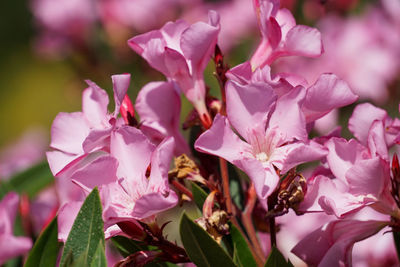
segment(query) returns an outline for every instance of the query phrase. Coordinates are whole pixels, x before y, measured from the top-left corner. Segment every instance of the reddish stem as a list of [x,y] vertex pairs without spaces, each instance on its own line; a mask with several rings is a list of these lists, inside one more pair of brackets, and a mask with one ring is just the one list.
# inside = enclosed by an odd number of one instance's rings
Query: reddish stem
[[193,196],[192,192],[179,182],[175,180],[171,180],[173,181],[171,182],[174,187],[182,193],[186,195],[191,199],[193,200]]
[[245,228],[254,248],[257,255],[261,260],[264,263],[265,259],[264,253],[257,237],[255,229],[252,220],[252,213],[256,203],[257,197],[254,185],[252,182],[249,189],[248,188],[247,201],[246,206],[242,214],[242,221]]

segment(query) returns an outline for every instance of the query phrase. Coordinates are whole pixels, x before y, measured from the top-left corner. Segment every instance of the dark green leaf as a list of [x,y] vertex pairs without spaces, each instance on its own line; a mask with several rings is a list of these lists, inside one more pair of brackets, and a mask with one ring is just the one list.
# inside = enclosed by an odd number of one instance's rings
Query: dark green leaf
[[102,208],[98,190],[95,188],[88,196],[82,206],[74,222],[64,247],[64,251],[60,262],[60,266],[64,266],[68,254],[72,250],[73,262],[82,254],[85,254],[84,259],[85,266],[89,266],[93,258],[100,241],[104,244],[104,233],[102,217]]
[[49,185],[54,182],[54,178],[51,172],[47,162],[43,162],[30,168],[13,176],[6,181],[1,181],[0,188],[0,198],[4,197],[4,195],[11,191],[14,191],[20,193],[26,193],[30,198],[34,196]]
[[396,249],[397,253],[397,255],[400,261],[400,232],[393,231],[393,235]]
[[195,183],[191,182],[192,191],[193,195],[194,201],[198,208],[202,211],[203,205],[208,195],[205,190],[204,190],[199,186]]
[[106,260],[104,244],[101,240],[98,245],[91,264],[91,267],[107,267],[107,260]]
[[48,226],[44,230],[36,241],[32,249],[29,254],[26,262],[24,266],[27,267],[52,267],[56,265],[59,250],[61,245],[58,241],[57,237],[58,233],[57,221],[57,217],[55,217]]
[[231,235],[234,248],[234,258],[236,259],[235,263],[236,263],[240,266],[246,267],[257,266],[255,259],[254,259],[246,241],[238,229],[233,225],[231,225],[230,229],[230,233]]
[[230,266],[235,266],[231,258],[219,244],[205,231],[197,224],[188,218],[185,212],[182,216],[180,223],[180,235],[185,249],[189,257],[196,265],[200,267],[219,266],[229,267]]
[[292,264],[287,262],[283,255],[281,253],[276,247],[272,247],[271,253],[270,254],[265,265],[265,267],[286,267],[292,266]]
[[[137,241],[121,236],[116,236],[111,239],[112,241],[114,246],[116,247],[123,257],[126,257],[138,251],[145,251],[150,250],[152,249],[147,246],[142,244],[142,242]],[[164,262],[152,262],[145,265],[147,267],[167,267],[165,266],[173,267],[178,266],[172,263]]]
[[116,247],[123,257],[126,257],[138,251],[147,250],[147,246],[145,246],[136,241],[130,239],[122,236],[116,236],[111,239],[115,247]]
[[243,201],[244,203],[244,197],[243,186],[242,188],[240,177],[237,170],[236,169],[232,164],[228,163],[228,169],[229,179],[230,191],[232,198],[233,201],[239,209],[243,210],[244,208]]

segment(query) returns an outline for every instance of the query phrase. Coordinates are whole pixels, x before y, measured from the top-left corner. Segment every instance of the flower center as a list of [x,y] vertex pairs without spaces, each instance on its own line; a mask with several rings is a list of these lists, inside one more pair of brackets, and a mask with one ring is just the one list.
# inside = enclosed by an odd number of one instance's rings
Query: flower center
[[268,156],[265,152],[261,152],[257,154],[256,155],[256,159],[259,161],[264,162],[268,161]]

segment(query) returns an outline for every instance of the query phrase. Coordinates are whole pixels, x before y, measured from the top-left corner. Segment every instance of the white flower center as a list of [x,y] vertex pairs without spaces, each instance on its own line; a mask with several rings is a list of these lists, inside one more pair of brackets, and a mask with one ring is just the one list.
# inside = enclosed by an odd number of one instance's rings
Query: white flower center
[[256,154],[256,159],[259,161],[264,162],[268,161],[268,157],[266,153],[265,152],[261,152],[261,153]]

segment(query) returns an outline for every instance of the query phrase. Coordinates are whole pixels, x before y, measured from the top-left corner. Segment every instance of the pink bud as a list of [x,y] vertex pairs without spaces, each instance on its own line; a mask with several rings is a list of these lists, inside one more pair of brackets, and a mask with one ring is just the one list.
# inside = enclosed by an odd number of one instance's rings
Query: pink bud
[[132,103],[128,95],[125,95],[125,96],[122,103],[120,107],[120,112],[126,124],[130,125],[131,126],[137,126],[138,124],[135,118],[135,111]]

